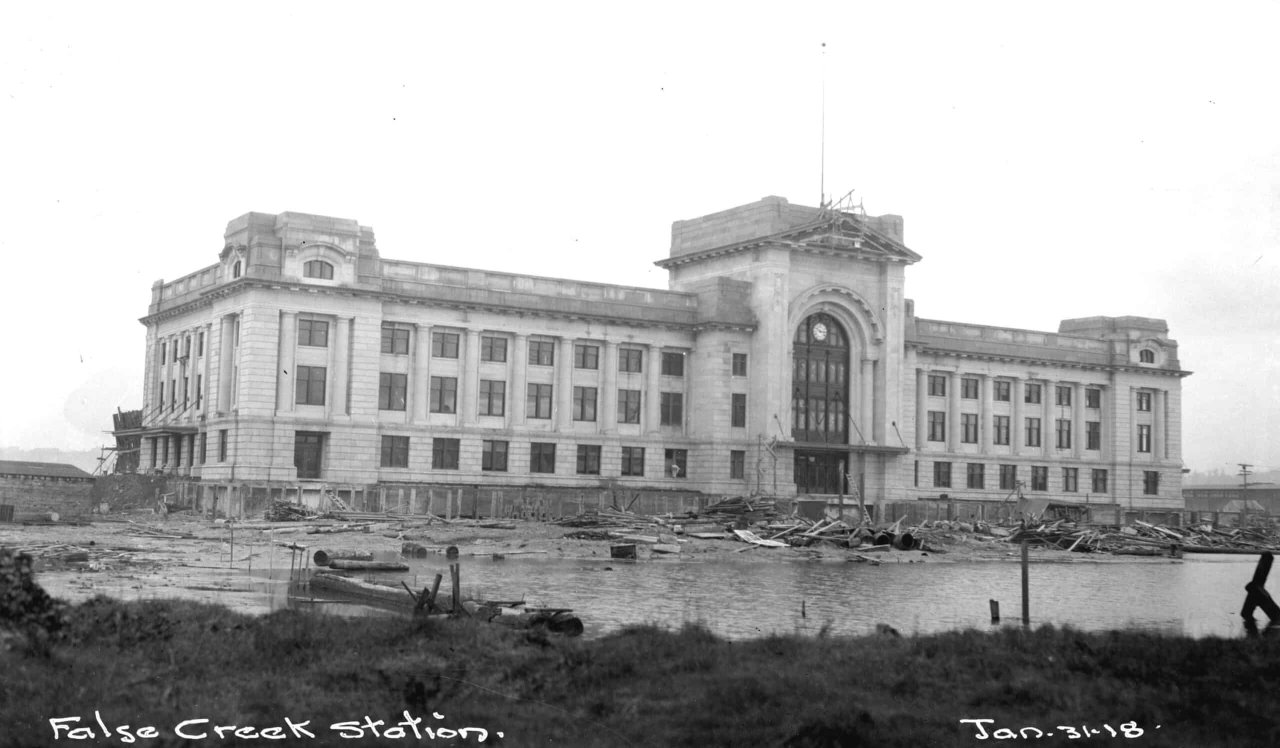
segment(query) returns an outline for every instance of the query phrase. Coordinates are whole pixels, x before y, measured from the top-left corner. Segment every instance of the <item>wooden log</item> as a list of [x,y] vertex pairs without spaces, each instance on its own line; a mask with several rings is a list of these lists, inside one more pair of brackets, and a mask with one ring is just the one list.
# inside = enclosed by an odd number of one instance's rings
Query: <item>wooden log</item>
[[406,571],[410,568],[406,563],[395,562],[338,559],[330,561],[330,567],[335,569],[346,570],[389,571]]
[[349,560],[372,561],[373,557],[372,552],[366,551],[335,551],[323,550],[317,550],[313,556],[314,563],[318,566],[328,566],[332,562],[336,560]]

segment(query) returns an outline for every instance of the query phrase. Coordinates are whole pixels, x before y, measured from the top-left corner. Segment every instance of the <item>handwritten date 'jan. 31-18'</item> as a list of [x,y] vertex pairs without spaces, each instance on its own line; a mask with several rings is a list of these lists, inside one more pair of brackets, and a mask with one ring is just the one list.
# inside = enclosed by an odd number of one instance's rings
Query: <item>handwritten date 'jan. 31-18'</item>
[[[1120,724],[1118,728],[1105,723],[1091,726],[1087,724],[1071,725],[1056,725],[1051,728],[1041,728],[1033,726],[1011,727],[996,727],[994,719],[967,718],[959,720],[961,724],[971,726],[974,731],[973,738],[980,740],[1010,740],[1025,739],[1030,740],[1060,736],[1070,739],[1084,739],[1096,737],[1133,739],[1142,737],[1146,732],[1134,720]],[[1156,725],[1153,729],[1158,730],[1162,726]]]

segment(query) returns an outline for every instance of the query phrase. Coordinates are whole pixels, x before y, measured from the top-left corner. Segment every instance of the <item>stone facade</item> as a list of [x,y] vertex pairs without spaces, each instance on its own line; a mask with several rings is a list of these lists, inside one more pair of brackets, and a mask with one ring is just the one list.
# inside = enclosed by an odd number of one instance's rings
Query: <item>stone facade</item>
[[[905,294],[905,266],[922,259],[903,244],[902,218],[799,206],[771,196],[755,203],[673,225],[670,255],[656,264],[669,271],[669,290],[631,288],[381,258],[371,230],[353,221],[295,213],[248,214],[229,223],[218,263],[175,281],[155,283],[148,312],[141,468],[225,484],[239,481],[278,486],[408,484],[700,491],[712,494],[832,494],[859,491],[872,503],[923,498],[1000,498],[999,464],[1017,464],[1026,491],[1082,499],[1094,493],[1064,483],[1064,468],[1109,471],[1104,500],[1140,507],[1177,503],[1180,465],[1180,378],[1175,345],[1161,321],[1135,318],[1068,320],[1052,334],[917,319]],[[1068,447],[1025,447],[993,440],[994,417],[1029,418],[1033,407],[1044,423],[1070,421]],[[999,381],[1021,395],[1028,383],[1048,387],[1047,400],[1022,408],[993,394]],[[957,468],[982,462],[987,472],[980,488],[970,488]],[[1159,474],[1155,495],[1131,490],[1147,471]],[[952,485],[934,485],[935,463],[952,463]],[[1098,449],[1083,444],[1087,421],[1101,423]],[[1071,390],[1072,406],[1049,406],[1059,385]],[[945,377],[948,395],[927,395],[929,377]],[[929,412],[945,413],[942,431],[929,435]],[[1098,407],[1084,407],[1085,390],[1100,390]]]

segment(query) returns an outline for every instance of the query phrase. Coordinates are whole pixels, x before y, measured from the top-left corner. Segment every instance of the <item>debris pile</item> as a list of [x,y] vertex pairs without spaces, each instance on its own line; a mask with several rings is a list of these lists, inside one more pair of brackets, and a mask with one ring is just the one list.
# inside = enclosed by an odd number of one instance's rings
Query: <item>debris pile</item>
[[316,519],[321,515],[306,507],[298,504],[274,499],[264,513],[264,520],[280,522],[289,521],[304,521]]

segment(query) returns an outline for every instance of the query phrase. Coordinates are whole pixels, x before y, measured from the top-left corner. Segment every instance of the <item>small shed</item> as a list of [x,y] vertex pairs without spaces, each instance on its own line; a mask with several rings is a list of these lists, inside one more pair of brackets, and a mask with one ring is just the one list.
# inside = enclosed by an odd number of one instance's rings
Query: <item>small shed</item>
[[90,515],[92,506],[91,492],[95,478],[78,467],[63,463],[0,460],[0,520],[9,522],[36,519],[47,519],[52,513],[62,518]]

